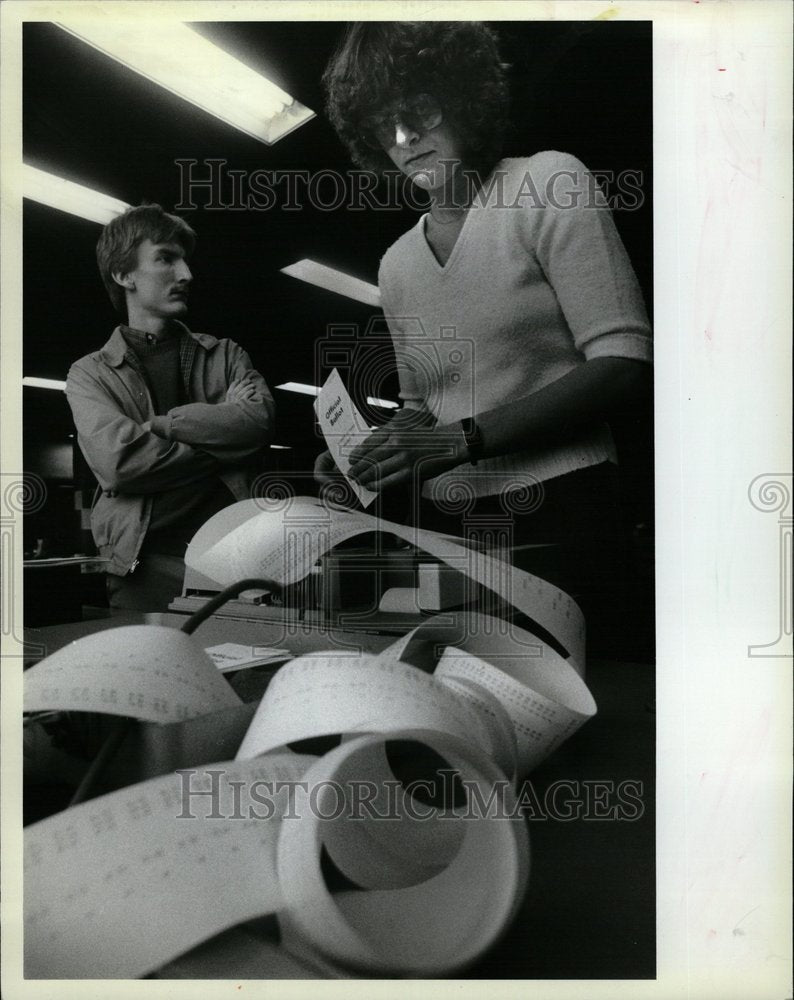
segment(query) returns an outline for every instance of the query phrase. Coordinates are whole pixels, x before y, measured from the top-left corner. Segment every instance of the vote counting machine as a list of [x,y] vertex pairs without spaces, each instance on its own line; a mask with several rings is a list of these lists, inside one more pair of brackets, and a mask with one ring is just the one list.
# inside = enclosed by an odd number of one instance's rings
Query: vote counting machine
[[[511,614],[504,602],[459,571],[397,537],[385,533],[360,536],[322,555],[302,581],[277,591],[260,588],[247,589],[221,607],[214,617],[241,621],[277,623],[401,635],[415,627],[431,614],[462,608],[485,610],[498,616]],[[196,612],[222,589],[221,584],[188,565],[181,595],[173,600],[168,610],[180,614]],[[554,580],[555,545],[531,545],[509,551],[509,560],[545,579]],[[472,548],[483,548],[470,542]]]

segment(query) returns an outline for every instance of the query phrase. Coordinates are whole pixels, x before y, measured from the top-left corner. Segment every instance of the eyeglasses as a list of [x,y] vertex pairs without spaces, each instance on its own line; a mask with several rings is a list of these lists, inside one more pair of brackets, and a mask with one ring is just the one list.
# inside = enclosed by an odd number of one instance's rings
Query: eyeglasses
[[395,144],[395,128],[398,122],[412,131],[425,132],[440,125],[443,120],[443,112],[437,100],[430,95],[422,94],[408,100],[401,108],[384,115],[372,116],[363,120],[361,124],[362,137],[367,146],[374,149],[387,149]]

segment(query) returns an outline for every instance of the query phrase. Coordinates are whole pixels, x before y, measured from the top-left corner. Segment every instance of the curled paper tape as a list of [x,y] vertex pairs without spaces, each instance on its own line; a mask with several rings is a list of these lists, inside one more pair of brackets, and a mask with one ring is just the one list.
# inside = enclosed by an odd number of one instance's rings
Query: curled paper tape
[[[436,976],[464,969],[492,944],[513,917],[526,889],[529,867],[528,835],[516,806],[514,784],[596,711],[583,677],[577,609],[549,585],[523,574],[504,588],[572,653],[566,660],[534,635],[499,619],[468,612],[431,619],[376,656],[329,652],[299,657],[281,668],[268,687],[233,761],[195,768],[185,817],[185,781],[171,774],[103,796],[27,828],[25,835],[26,975],[32,978],[119,978],[147,975],[219,932],[257,916],[278,913],[293,958],[274,962],[281,969],[299,969],[307,962],[333,976],[335,965],[369,974]],[[30,669],[25,678],[26,709],[75,708],[173,723],[241,703],[195,640],[175,629],[131,625],[83,639]],[[436,756],[455,780],[453,800],[422,797],[416,783],[398,776],[390,754],[401,740]],[[327,542],[364,531],[361,515],[344,514],[302,547],[300,531],[288,546],[311,566]],[[283,751],[296,740],[338,734],[342,743],[320,759]],[[332,893],[326,886],[320,866],[324,853],[357,890]],[[245,530],[259,531],[260,516],[245,508],[246,518],[223,540],[239,547],[251,542]],[[224,946],[247,953],[244,968],[261,969],[264,959],[248,954],[249,941],[237,936]],[[454,563],[449,539],[425,538],[429,550]],[[260,784],[281,780],[296,794],[285,799]],[[493,570],[478,563],[472,572],[480,580]]]
[[[159,969],[156,974],[156,979],[201,980],[229,979],[233,971],[236,980],[267,979],[313,979],[336,978],[339,972],[328,965],[318,967],[316,956],[304,959],[289,952],[289,945],[285,948],[267,940],[262,940],[240,928],[228,931]],[[282,930],[282,945],[286,939]]]
[[185,780],[172,773],[97,798],[27,827],[24,840],[25,972],[26,978],[127,978],[144,976],[201,942],[234,925],[283,907],[274,865],[279,817],[288,795],[273,795],[273,815],[256,801],[257,782],[295,783],[313,759],[286,753],[243,763],[225,762],[195,769]]
[[170,627],[150,625],[130,625],[96,633],[69,644],[33,666],[24,674],[24,711],[56,710],[89,711],[124,716],[161,723],[179,722],[224,708],[240,705],[241,701],[203,649],[186,633]]
[[[463,828],[460,846],[450,861],[436,876],[412,886],[330,894],[323,881],[320,865],[325,826],[315,813],[304,807],[298,823],[281,823],[276,863],[286,910],[305,936],[332,959],[368,970],[400,975],[429,976],[447,974],[465,967],[490,946],[512,918],[523,897],[529,873],[528,837],[523,819],[484,816],[472,821],[453,817],[445,819],[430,809],[427,822],[456,824]],[[487,800],[491,787],[502,778],[500,770],[472,745],[448,735],[420,730],[400,732],[400,738],[419,740],[443,756]],[[372,749],[382,743],[382,737],[370,734],[344,744],[324,756],[307,771],[305,778],[312,785],[326,784],[327,794],[319,799],[320,811],[338,809],[339,770],[344,761],[355,762],[355,770],[366,775]],[[504,785],[499,786],[509,797],[504,804],[507,814],[514,803]],[[392,837],[400,839],[400,825],[393,827]]]
[[503,665],[499,667],[450,646],[443,654],[436,670],[436,676],[443,680],[466,681],[493,695],[505,709],[511,720],[516,742],[518,777],[524,777],[595,713],[596,707],[591,693],[577,673],[564,660],[554,664],[547,661],[532,662],[532,670],[517,662],[513,666],[513,673],[507,673]]
[[542,626],[562,645],[576,664],[584,664],[585,625],[581,610],[570,596],[548,582],[492,556],[468,548],[462,540],[376,518],[362,512],[335,510],[310,497],[293,497],[276,511],[263,511],[252,517],[247,506],[241,512],[239,525],[230,528],[236,519],[230,508],[209,521],[202,530],[201,545],[191,546],[186,554],[186,565],[220,583],[227,584],[247,576],[263,576],[289,585],[303,579],[321,556],[335,546],[359,534],[378,531],[393,534],[435,557],[497,595]]
[[[250,761],[221,763],[191,770],[187,787],[172,774],[94,799],[26,830],[25,975],[30,978],[120,978],[146,975],[213,935],[252,917],[275,912],[332,962],[403,975],[439,975],[468,965],[500,935],[523,897],[529,870],[528,835],[513,794],[500,771],[478,747],[446,734],[423,730],[399,730],[393,737],[421,742],[442,756],[478,794],[476,798],[493,806],[492,790],[497,786],[499,809],[495,814],[463,816],[453,810],[441,811],[417,802],[394,817],[363,817],[356,806],[354,781],[373,782],[382,768],[383,734],[355,737],[319,759],[291,754],[270,755]],[[356,854],[346,856],[352,879],[367,889],[330,896],[319,868],[322,848],[339,861],[345,826],[357,831],[363,824],[377,830],[377,835],[358,841]],[[435,835],[423,837],[424,867],[394,885],[392,858],[405,859],[405,841],[415,829],[434,829]]]
[[[335,781],[349,783],[350,795],[356,798],[356,811],[363,821],[351,823],[346,815],[331,815],[324,825],[323,841],[338,870],[357,885],[366,888],[399,888],[419,883],[439,873],[452,859],[460,846],[463,832],[462,824],[415,821],[416,810],[412,795],[420,790],[397,780],[387,758],[386,740],[370,745],[366,761],[366,782],[361,782],[361,760],[353,754],[338,760]],[[354,735],[345,741],[344,745],[361,738]],[[399,836],[395,836],[395,827],[399,828]]]
[[470,704],[480,717],[489,732],[495,762],[514,785],[517,778],[517,742],[513,722],[503,704],[488,690],[466,677],[460,677],[450,674],[445,676],[438,674],[438,679],[465,701]]
[[238,752],[238,758],[253,757],[300,740],[325,735],[377,732],[386,733],[407,728],[426,728],[469,739],[490,753],[493,749],[489,729],[468,703],[433,677],[405,663],[392,663],[373,655],[343,655],[330,651],[300,656],[282,667],[270,683]]

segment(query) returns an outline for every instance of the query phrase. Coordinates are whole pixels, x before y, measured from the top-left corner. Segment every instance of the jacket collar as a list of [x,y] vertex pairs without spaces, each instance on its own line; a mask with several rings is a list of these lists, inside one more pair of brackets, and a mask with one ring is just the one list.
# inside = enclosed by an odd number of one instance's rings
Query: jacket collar
[[[100,359],[114,368],[120,366],[124,361],[129,349],[121,331],[121,327],[117,326],[109,339],[99,352]],[[206,350],[210,350],[217,345],[218,339],[211,335],[191,332],[181,321],[174,320],[175,325],[180,331],[182,335],[186,335],[193,339],[198,345]]]

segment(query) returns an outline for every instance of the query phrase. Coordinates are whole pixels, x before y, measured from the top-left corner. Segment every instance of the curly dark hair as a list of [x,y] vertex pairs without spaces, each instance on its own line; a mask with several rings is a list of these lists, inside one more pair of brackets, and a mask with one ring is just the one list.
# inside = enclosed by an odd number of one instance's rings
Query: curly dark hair
[[487,173],[499,158],[507,119],[508,93],[504,67],[500,62],[496,34],[480,22],[356,22],[350,25],[322,76],[328,98],[325,111],[356,165],[380,173],[394,168],[386,153],[369,148],[362,139],[361,124],[364,118],[377,114],[407,98],[426,92],[439,100],[446,118],[466,143],[467,166]]
[[179,217],[168,213],[158,204],[148,203],[127,209],[104,227],[97,243],[96,254],[101,278],[116,311],[124,315],[126,311],[126,300],[123,288],[113,278],[113,272],[129,272],[136,267],[138,246],[147,238],[154,243],[178,243],[189,258],[195,247],[196,234],[187,222]]

